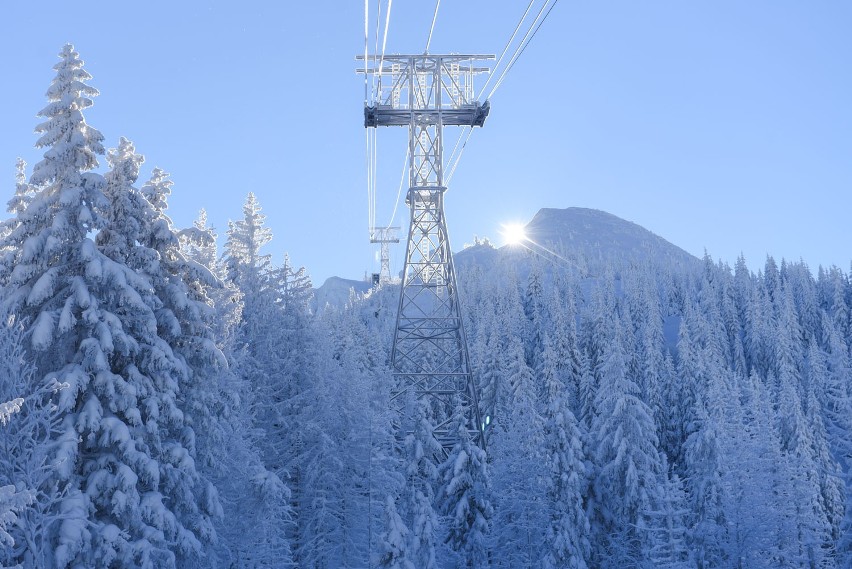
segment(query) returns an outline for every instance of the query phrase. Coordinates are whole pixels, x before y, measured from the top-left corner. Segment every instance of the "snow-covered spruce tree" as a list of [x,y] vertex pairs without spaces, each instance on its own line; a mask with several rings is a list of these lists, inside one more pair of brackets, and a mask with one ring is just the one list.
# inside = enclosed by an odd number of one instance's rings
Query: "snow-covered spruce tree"
[[287,374],[292,371],[286,364],[287,332],[282,311],[277,304],[278,292],[274,282],[269,256],[259,250],[272,239],[271,231],[263,225],[265,218],[254,195],[250,193],[243,208],[244,218],[230,224],[225,245],[224,263],[228,279],[244,296],[241,320],[237,333],[237,349],[240,353],[238,366],[242,377],[250,387],[252,398],[248,401],[254,427],[265,431],[260,441],[263,462],[270,470],[283,477],[289,456],[286,449],[288,422],[286,405],[290,396]]
[[182,400],[197,434],[192,440],[201,471],[216,484],[216,491],[208,486],[207,493],[212,500],[220,493],[223,502],[216,527],[222,538],[205,563],[236,564],[242,567],[290,566],[291,553],[286,528],[290,525],[289,489],[277,472],[270,471],[262,462],[257,443],[259,436],[248,414],[251,398],[242,396],[249,390],[244,379],[236,375],[240,362],[232,370],[224,353],[234,360],[238,349],[234,329],[241,314],[240,294],[232,284],[221,282],[213,273],[219,266],[208,267],[216,239],[205,223],[180,231],[174,230],[164,211],[172,185],[166,173],[156,168],[153,175],[143,188],[143,193],[157,214],[145,242],[158,251],[164,271],[154,285],[164,299],[164,307],[158,314],[164,335],[179,330],[183,338],[177,352],[187,364],[190,374]]
[[737,568],[778,568],[777,551],[777,538],[785,508],[780,503],[775,491],[779,469],[783,461],[777,433],[772,423],[771,403],[761,380],[754,371],[748,378],[740,378],[739,397],[727,397],[726,427],[723,431],[723,485],[727,490],[723,495],[723,509],[727,524],[726,557],[736,561]]
[[[187,313],[167,315],[171,306],[192,304],[181,276],[170,271],[170,259],[164,250],[155,246],[164,240],[161,215],[134,186],[143,159],[128,140],[122,138],[118,147],[108,154],[109,170],[104,191],[108,203],[103,209],[103,225],[96,239],[97,251],[86,267],[86,274],[92,281],[107,330],[95,323],[95,334],[103,354],[94,353],[109,362],[96,376],[81,413],[80,424],[96,433],[103,432],[101,447],[94,447],[94,466],[86,468],[92,503],[108,521],[102,542],[95,537],[93,553],[97,562],[167,566],[186,565],[201,554],[202,543],[215,539],[211,518],[221,513],[213,486],[197,471],[194,420],[198,418],[191,404],[195,366],[182,355],[184,344],[193,344],[193,328],[202,326]],[[163,543],[145,544],[145,538],[152,530],[162,534]],[[116,452],[111,445],[118,445],[122,452]],[[125,477],[114,475],[129,470]]]
[[564,292],[560,292],[560,288],[555,288],[550,301],[553,308],[553,323],[551,339],[554,352],[557,377],[565,385],[567,401],[575,418],[579,412],[579,387],[586,364],[578,343],[575,299],[577,294],[575,283],[571,282],[564,286]]
[[614,331],[608,335],[612,338],[601,354],[600,383],[594,401],[595,414],[590,435],[596,450],[594,456],[592,523],[594,535],[592,562],[602,568],[622,568],[643,559],[642,545],[645,538],[645,517],[658,495],[661,468],[656,431],[649,409],[638,397],[638,388],[626,375],[626,356],[622,344],[621,321],[617,318],[613,321]]
[[505,409],[496,420],[489,439],[489,449],[494,459],[492,473],[495,501],[494,505],[495,513],[490,537],[495,566],[511,568],[539,567],[547,519],[545,474],[539,469],[530,469],[530,465],[542,463],[542,419],[537,408],[536,378],[525,362],[523,341],[518,338],[510,338],[504,373],[509,387],[505,400]]
[[821,492],[819,473],[814,454],[814,433],[802,410],[801,400],[790,382],[790,376],[786,374],[780,387],[777,417],[783,458],[775,491],[783,497],[784,510],[787,514],[783,522],[779,548],[782,555],[781,560],[794,566],[805,567],[824,567],[831,559],[826,558],[832,549],[831,528],[825,506],[824,496]]
[[[6,527],[15,544],[7,548],[0,548],[0,566],[47,567],[52,552],[46,539],[48,532],[60,516],[58,506],[65,495],[63,486],[57,481],[55,458],[52,452],[52,443],[61,433],[62,416],[55,404],[60,384],[46,384],[34,376],[34,366],[25,353],[24,326],[9,317],[0,326],[0,400],[0,423],[0,468],[0,486],[13,487],[19,496],[28,495],[32,497],[26,508],[17,512],[17,522]],[[11,412],[15,413],[14,420],[9,421]]]
[[646,516],[648,524],[647,535],[643,544],[645,550],[644,557],[649,560],[653,569],[690,569],[695,566],[689,555],[686,536],[687,532],[685,519],[689,512],[686,508],[686,498],[682,483],[678,476],[673,473],[670,478],[666,473],[668,469],[663,456],[663,479],[655,504]]
[[[16,182],[14,196],[8,201],[7,210],[11,217],[1,222],[0,223],[0,238],[4,238],[10,234],[18,223],[18,216],[25,211],[33,196],[33,190],[26,178],[26,162],[19,157],[16,162],[16,171],[15,178]],[[12,255],[14,247],[10,247],[6,252]]]
[[456,400],[451,426],[452,430],[457,436],[457,441],[447,457],[439,467],[439,483],[438,500],[443,513],[446,517],[445,526],[447,530],[446,541],[460,557],[460,566],[472,569],[488,568],[489,562],[486,541],[489,525],[489,520],[493,514],[493,508],[491,504],[491,491],[486,454],[472,439],[463,406],[460,400]]
[[386,530],[380,538],[378,567],[385,569],[415,569],[415,565],[408,559],[408,536],[409,532],[397,511],[394,498],[390,495],[386,497],[385,506]]
[[[232,222],[229,226],[225,248],[225,261],[230,279],[244,289],[263,286],[267,286],[268,271],[272,268],[269,255],[260,253],[261,248],[270,242],[272,238],[272,233],[270,229],[264,226],[265,216],[261,212],[260,204],[254,194],[250,192],[243,207],[243,219]],[[259,292],[260,288],[256,288],[254,292]]]
[[526,327],[528,331],[524,338],[525,342],[524,351],[528,367],[535,368],[539,365],[538,360],[543,349],[542,340],[543,335],[550,324],[550,318],[545,305],[546,301],[543,282],[543,277],[540,263],[534,262],[530,272],[523,300],[523,308],[527,323]]
[[331,337],[319,334],[312,347],[313,387],[303,396],[301,415],[297,418],[300,437],[295,460],[297,478],[294,485],[293,506],[295,521],[293,537],[294,560],[298,566],[322,568],[352,566],[351,560],[344,558],[343,550],[351,548],[352,543],[346,539],[344,525],[348,523],[343,495],[352,491],[353,481],[345,477],[347,454],[357,449],[343,449],[345,436],[351,426],[348,422],[351,410],[345,397],[355,386],[350,370],[342,368],[331,356],[334,350]]
[[[816,396],[819,400],[819,409],[824,417],[821,423],[827,434],[826,439],[836,464],[836,469],[827,469],[829,475],[838,475],[843,483],[840,493],[845,504],[837,507],[832,499],[826,500],[830,512],[839,514],[840,519],[836,519],[835,515],[830,516],[836,537],[836,548],[837,558],[840,567],[852,567],[852,469],[850,463],[852,459],[852,399],[846,386],[845,378],[849,377],[849,364],[845,344],[831,325],[828,316],[823,312],[823,323],[831,354],[826,354],[812,343],[809,350],[808,364],[808,373],[809,385],[817,392]],[[822,493],[835,496],[835,491]],[[813,405],[809,405],[809,412],[813,413]]]
[[590,432],[597,413],[595,402],[596,394],[600,384],[602,367],[605,360],[604,353],[611,341],[614,329],[613,320],[617,312],[614,277],[610,271],[601,276],[601,281],[592,290],[592,299],[583,314],[583,326],[580,331],[580,344],[585,355],[586,366],[581,377],[578,391],[579,405],[579,419]]
[[[41,136],[36,145],[47,149],[43,160],[37,164],[30,183],[40,188],[25,209],[20,210],[2,244],[4,254],[0,277],[4,285],[3,312],[16,314],[30,323],[31,355],[36,377],[43,378],[60,368],[77,349],[73,336],[67,333],[68,318],[64,323],[66,341],[54,344],[54,329],[65,304],[74,301],[72,285],[79,281],[84,269],[84,249],[93,250],[92,241],[84,240],[87,232],[96,230],[101,223],[93,208],[104,203],[102,193],[103,177],[87,172],[97,165],[96,155],[104,153],[101,133],[86,124],[81,111],[90,106],[97,91],[85,83],[90,77],[72,46],[66,45],[60,54],[61,61],[54,67],[57,73],[47,93],[50,103],[38,114],[47,120],[35,128]],[[81,549],[88,544],[90,533],[86,525],[86,502],[79,489],[79,476],[74,472],[77,438],[73,415],[69,416],[54,439],[60,441],[52,461],[63,460],[63,468],[52,477],[51,486],[54,492],[68,492],[64,499],[52,507],[53,523],[44,529],[46,542],[44,554],[34,562],[53,564],[54,548],[63,548],[62,564],[67,564],[71,555],[67,548]],[[63,375],[74,376],[73,396],[65,402],[64,411],[70,411],[80,387],[77,377],[81,376],[86,383],[90,378],[78,362],[77,369],[67,369]],[[59,522],[62,518],[64,544],[59,543]],[[89,292],[79,286],[84,302]]]
[[[60,394],[61,432],[55,441],[56,479],[67,493],[57,506],[59,522],[46,530],[51,549],[51,566],[174,566],[178,556],[200,554],[205,519],[199,504],[208,501],[196,492],[198,477],[192,455],[183,442],[190,436],[177,401],[186,366],[175,356],[170,344],[158,336],[155,310],[160,306],[148,279],[125,264],[138,251],[109,236],[137,229],[127,201],[107,201],[103,189],[120,196],[135,167],[133,158],[113,154],[109,184],[102,176],[87,172],[97,165],[96,154],[103,152],[101,135],[85,123],[82,113],[97,92],[84,83],[90,78],[72,45],[62,50],[56,76],[47,94],[51,102],[40,114],[48,119],[36,128],[43,134],[36,145],[47,149],[43,160],[36,165],[30,182],[40,189],[19,219],[20,224],[7,238],[23,245],[15,254],[4,305],[30,323],[30,352],[38,377],[69,384]],[[104,253],[88,235],[102,232]]]
[[[332,417],[340,403],[332,403],[344,394],[333,385],[342,372],[339,368],[355,356],[348,348],[337,352],[334,360],[328,338],[321,338],[327,331],[316,330],[310,318],[311,282],[304,268],[295,269],[286,257],[283,267],[275,268],[262,249],[273,238],[254,194],[249,194],[243,208],[243,218],[229,225],[223,261],[228,278],[243,294],[242,318],[236,336],[237,367],[242,378],[250,388],[248,403],[254,427],[260,435],[257,439],[264,466],[283,479],[287,477],[291,492],[293,523],[287,525],[287,534],[293,541],[295,563],[352,563],[360,554],[347,558],[349,553],[365,544],[350,538],[335,551],[328,551],[324,545],[345,537],[349,528],[364,529],[366,525],[348,518],[345,526],[336,526],[331,518],[348,507],[355,490],[351,485],[338,486],[339,492],[323,497],[328,508],[312,501],[317,489],[309,486],[325,476],[343,477],[342,468],[353,466],[336,463],[332,468],[326,461],[337,461],[338,444],[348,449],[338,435],[363,435],[367,430],[339,431],[344,425]],[[353,379],[343,383],[355,390],[363,388]],[[326,472],[307,472],[307,468],[330,469]],[[355,399],[344,402],[343,408],[357,403]],[[350,417],[367,419],[363,412]],[[320,401],[327,402],[329,409],[321,408]],[[318,531],[317,535],[308,535],[312,529]],[[352,452],[365,450],[360,445]],[[319,344],[328,348],[323,354]]]
[[[0,477],[0,544],[3,548],[0,555],[15,546],[15,539],[8,533],[11,527],[18,523],[18,514],[34,501],[34,493],[26,488],[19,488],[14,484],[8,484],[9,480],[5,477]],[[20,397],[9,399],[7,394],[0,392],[0,443],[7,452],[2,466],[11,466],[10,462],[13,458],[8,451],[13,450],[8,443],[10,439],[2,429],[6,427],[13,415],[20,412],[25,400]],[[17,377],[4,374],[9,383],[20,383],[20,377],[17,373]],[[12,344],[8,340],[7,335],[0,340],[2,348],[11,348]],[[3,555],[0,559],[4,566],[10,561]],[[15,363],[14,357],[11,362],[0,361],[0,365],[7,365]],[[27,441],[19,441],[23,444]]]
[[[214,305],[215,315],[212,320],[215,343],[231,363],[235,359],[237,352],[237,335],[243,308],[243,294],[233,283],[226,279],[224,264],[219,260],[216,246],[217,236],[215,229],[208,225],[206,211],[201,209],[198,217],[190,228],[183,229],[178,232],[182,253],[187,259],[205,267],[220,281],[214,286],[206,286],[206,293]],[[167,179],[167,175],[155,167],[151,180],[142,188],[145,195],[156,195],[153,191],[145,192],[157,183],[158,178],[171,185]],[[241,390],[239,386],[233,385],[231,391],[238,397]],[[229,373],[231,383],[237,381],[233,373]]]
[[[696,407],[694,424],[684,446],[684,470],[687,474],[688,504],[690,512],[691,531],[689,537],[694,562],[699,569],[708,569],[723,566],[724,560],[727,522],[723,506],[726,492],[722,479],[722,445],[719,421],[720,415],[717,404],[722,402],[721,398],[715,396],[719,391],[719,387],[714,387],[710,411],[705,407],[704,400],[700,395],[694,403]],[[677,491],[676,487],[669,487],[669,491]]]
[[[152,175],[139,191],[145,203],[141,208],[143,219],[140,223],[141,230],[137,238],[145,255],[136,257],[131,266],[149,275],[155,293],[162,303],[156,311],[158,333],[172,345],[175,352],[185,365],[188,376],[181,392],[181,403],[195,432],[191,445],[200,463],[206,466],[211,463],[211,455],[225,439],[221,426],[220,417],[227,414],[221,403],[220,376],[227,373],[227,362],[216,341],[217,316],[208,293],[222,286],[207,267],[185,256],[181,250],[181,232],[176,231],[166,213],[172,185],[169,174],[158,168],[154,168]],[[194,231],[189,237],[199,240],[204,236]]]
[[545,463],[548,468],[547,493],[548,509],[548,524],[545,541],[546,547],[542,563],[545,568],[550,569],[565,567],[573,569],[585,569],[590,555],[589,524],[584,505],[589,483],[581,432],[577,421],[570,408],[567,390],[557,374],[556,357],[548,336],[544,336],[542,366],[539,376],[546,392],[543,445]]
[[[220,265],[218,258],[216,245],[217,235],[214,227],[208,225],[208,216],[206,210],[202,207],[192,227],[181,231],[180,234],[182,250],[187,257],[205,266],[218,276],[225,276],[219,274]],[[143,194],[150,195],[153,200],[158,193],[151,190],[145,191],[151,187],[162,183],[167,175],[158,168],[154,169],[150,182],[143,187]]]
[[411,433],[407,435],[404,442],[406,483],[403,493],[406,513],[411,527],[409,550],[409,557],[418,569],[436,569],[436,544],[439,527],[438,516],[434,508],[435,494],[434,489],[438,481],[438,462],[443,453],[440,443],[435,439],[433,426],[429,416],[429,407],[424,401],[412,402],[416,407],[414,426]]

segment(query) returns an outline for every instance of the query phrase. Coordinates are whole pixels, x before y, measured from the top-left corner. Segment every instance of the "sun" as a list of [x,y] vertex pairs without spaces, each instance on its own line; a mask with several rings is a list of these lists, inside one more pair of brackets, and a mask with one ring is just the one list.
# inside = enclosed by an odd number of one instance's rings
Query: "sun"
[[508,245],[518,245],[527,239],[523,225],[515,223],[510,224],[503,224],[501,233],[504,243]]

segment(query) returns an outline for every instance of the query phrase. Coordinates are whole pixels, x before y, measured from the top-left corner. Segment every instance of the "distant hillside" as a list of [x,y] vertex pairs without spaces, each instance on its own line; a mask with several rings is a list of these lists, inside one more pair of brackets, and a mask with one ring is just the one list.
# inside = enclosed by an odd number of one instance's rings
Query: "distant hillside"
[[[604,265],[614,266],[658,264],[698,267],[699,259],[639,225],[600,210],[573,207],[564,209],[542,208],[524,228],[529,241],[523,246],[505,246],[498,248],[486,243],[466,248],[453,256],[459,276],[477,265],[493,277],[511,270],[523,280],[529,272],[533,259],[542,259],[545,271],[557,267],[578,271],[585,276],[592,276]],[[360,294],[369,291],[371,285],[363,281],[331,277],[315,291],[314,308],[323,307],[327,304],[337,307],[345,306],[351,288]]]
[[522,246],[505,246],[498,249],[485,245],[470,247],[458,253],[455,257],[456,264],[462,272],[471,265],[492,266],[500,262],[512,264],[520,275],[527,273],[529,260],[537,254],[540,258],[565,267],[573,267],[584,273],[593,272],[601,265],[616,265],[673,264],[687,266],[697,265],[698,259],[659,236],[636,224],[603,211],[584,208],[571,208],[563,209],[545,208],[540,210],[524,228],[529,241]]
[[350,290],[354,289],[356,293],[363,294],[370,290],[371,284],[362,280],[345,279],[340,277],[330,277],[318,288],[314,291],[313,306],[314,312],[328,305],[335,307],[341,307],[345,305],[349,298]]
[[539,211],[525,229],[527,235],[532,242],[553,246],[564,252],[583,252],[587,258],[607,260],[619,259],[637,263],[644,263],[650,261],[673,261],[684,264],[696,262],[697,258],[650,231],[636,224],[603,211],[584,208],[570,208],[564,209],[544,208]]

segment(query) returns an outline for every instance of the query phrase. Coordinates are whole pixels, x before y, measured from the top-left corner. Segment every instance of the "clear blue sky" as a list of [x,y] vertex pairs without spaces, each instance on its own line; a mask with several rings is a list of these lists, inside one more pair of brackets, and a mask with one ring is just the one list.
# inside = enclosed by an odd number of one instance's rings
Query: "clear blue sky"
[[[478,235],[498,240],[501,223],[529,220],[539,208],[579,206],[601,209],[638,223],[698,256],[705,252],[733,263],[741,251],[754,269],[762,265],[766,254],[849,269],[852,198],[852,2],[772,0],[694,2],[561,0],[494,98],[489,122],[471,138],[447,196],[447,214],[455,250]],[[6,77],[0,99],[3,122],[0,157],[7,197],[13,192],[14,158],[22,155],[31,165],[40,158],[32,132],[62,44],[74,42],[101,93],[86,116],[114,147],[121,135],[130,138],[147,158],[143,177],[156,165],[172,173],[175,185],[169,213],[177,225],[187,226],[203,206],[222,235],[250,190],[258,196],[275,236],[269,250],[277,264],[287,250],[294,263],[307,266],[317,285],[333,274],[357,279],[367,270],[378,270],[374,247],[367,242],[366,175],[362,119],[363,81],[354,72],[354,54],[363,52],[363,3],[359,0],[315,2],[157,2],[5,2],[0,20],[0,64]],[[528,1],[443,0],[430,51],[500,53]],[[391,13],[388,53],[422,52],[435,4],[430,1],[396,0]],[[390,218],[405,152],[405,132],[379,131],[379,224]],[[394,270],[398,270],[403,244],[394,249]],[[402,207],[396,218],[406,224],[408,212]]]

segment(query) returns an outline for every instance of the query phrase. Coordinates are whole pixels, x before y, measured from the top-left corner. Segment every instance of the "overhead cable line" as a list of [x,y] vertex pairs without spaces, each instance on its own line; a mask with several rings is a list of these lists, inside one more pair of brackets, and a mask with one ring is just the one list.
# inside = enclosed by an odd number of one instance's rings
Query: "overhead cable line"
[[[510,61],[507,67],[503,72],[487,98],[490,99],[503,82],[507,74],[518,60],[546,20],[553,8],[557,4],[558,0],[554,0],[541,20],[536,27],[529,39],[525,36],[519,45],[519,49]],[[531,26],[535,24],[544,9],[549,4],[546,1],[545,3]]]
[[462,139],[465,135],[466,129],[471,129],[471,127],[466,126],[462,127],[461,131],[457,140],[450,155],[447,160],[447,164],[448,166],[453,163],[453,161]]
[[388,226],[389,227],[393,226],[393,225],[400,200],[402,190],[405,178],[406,171],[408,166],[408,162],[410,154],[410,147],[406,151],[405,159],[404,161],[401,175],[396,199],[394,203],[394,207]]
[[[515,50],[508,64],[502,73],[486,99],[491,99],[504,80],[506,76],[520,57],[546,20],[558,0],[546,0],[542,6]],[[454,162],[449,169],[446,185],[450,182],[473,131],[471,127]],[[531,1],[505,47],[495,68],[495,72],[513,39],[524,21],[534,0]],[[458,138],[460,142],[464,134]],[[493,72],[486,85],[490,82]],[[483,86],[480,96],[484,90]]]
[[[374,44],[374,55],[379,53],[379,34],[381,19],[381,0],[377,0],[377,9],[375,25]],[[374,99],[377,95],[376,86],[376,82],[378,78],[377,74],[372,74],[372,83],[373,93]],[[365,65],[366,67],[366,60]]]
[[437,17],[438,11],[440,4],[440,0],[437,0],[434,12],[426,45],[425,53],[428,53]]
[[[386,15],[384,31],[382,43],[382,49],[378,69],[378,74],[379,87],[381,84],[381,80],[383,61],[385,54],[389,25],[391,11],[392,5],[392,0],[388,0],[388,5]],[[377,92],[377,97],[381,94]],[[378,28],[377,33],[378,35]]]
[[[368,54],[369,30],[369,0],[364,0],[364,60],[366,65]],[[368,74],[364,72],[364,96],[365,104],[367,104],[369,95],[369,88],[368,90],[369,81]]]
[[[536,0],[530,0],[526,8],[505,45],[495,65],[486,82],[482,87],[476,99],[480,99],[493,78],[495,76],[500,65],[527,17]],[[447,186],[451,180],[454,172],[462,155],[467,143],[472,135],[473,129],[469,127],[466,134],[463,128],[459,136],[448,161],[448,169]],[[535,20],[534,19],[524,36],[524,40],[530,33],[530,31],[547,4],[547,0]],[[456,152],[461,143],[461,150],[456,157]],[[513,59],[518,50],[513,53]],[[464,139],[464,143],[462,145],[462,139]]]
[[[371,187],[372,189],[372,164],[370,138],[370,133],[368,129],[365,133],[365,148],[366,172],[367,197],[368,203],[368,226],[371,214],[372,202]],[[364,0],[364,52],[365,66],[368,57],[369,37],[369,0]],[[369,86],[369,74],[365,73],[364,81],[365,97],[365,106],[369,101],[369,95],[371,90]]]
[[482,87],[478,96],[477,99],[482,95],[494,76],[510,46],[514,40],[519,30],[527,16],[535,1],[536,0],[530,0],[530,1],[527,7],[502,51],[494,67],[494,71],[489,76],[486,82]]

